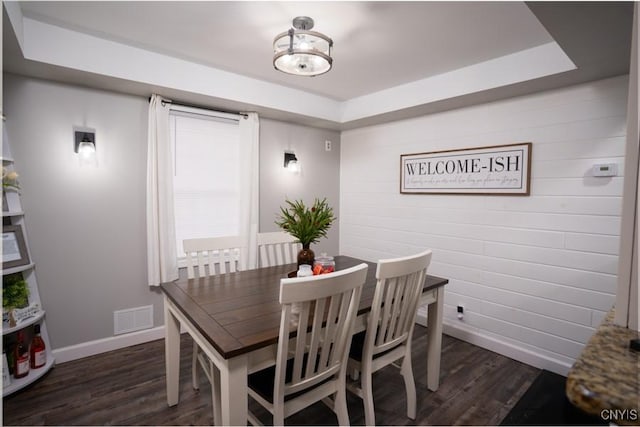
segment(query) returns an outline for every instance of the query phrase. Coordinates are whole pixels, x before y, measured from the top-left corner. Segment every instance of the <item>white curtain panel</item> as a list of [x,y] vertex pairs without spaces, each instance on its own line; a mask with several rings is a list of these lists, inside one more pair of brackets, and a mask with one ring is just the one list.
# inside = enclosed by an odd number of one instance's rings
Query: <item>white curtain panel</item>
[[243,173],[241,177],[241,205],[240,234],[243,238],[245,243],[244,248],[245,254],[242,258],[246,260],[246,268],[251,269],[257,268],[257,246],[256,237],[258,229],[259,215],[259,121],[257,113],[249,113],[239,119],[241,148],[240,157],[243,163],[242,168],[247,173]]
[[172,154],[169,133],[169,104],[163,105],[162,98],[157,95],[152,95],[149,106],[148,129],[147,186],[146,190],[147,198],[147,247],[148,281],[149,286],[157,286],[161,283],[176,280],[178,276],[177,254],[175,232]]

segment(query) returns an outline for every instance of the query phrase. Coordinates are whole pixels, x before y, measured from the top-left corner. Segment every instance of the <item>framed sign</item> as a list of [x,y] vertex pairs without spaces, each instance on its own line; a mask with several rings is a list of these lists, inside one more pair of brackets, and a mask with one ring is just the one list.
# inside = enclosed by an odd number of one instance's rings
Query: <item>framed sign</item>
[[400,155],[400,192],[407,194],[465,194],[530,195],[531,142],[505,145]]
[[29,264],[29,258],[21,226],[19,225],[4,225],[2,232],[2,268],[5,269],[23,265]]

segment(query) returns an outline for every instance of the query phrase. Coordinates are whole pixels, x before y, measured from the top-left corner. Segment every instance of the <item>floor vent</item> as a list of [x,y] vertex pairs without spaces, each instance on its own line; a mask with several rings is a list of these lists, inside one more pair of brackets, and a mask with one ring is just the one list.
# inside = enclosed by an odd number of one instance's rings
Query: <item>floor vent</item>
[[114,335],[122,334],[152,328],[153,326],[153,305],[139,307],[128,309],[114,311]]

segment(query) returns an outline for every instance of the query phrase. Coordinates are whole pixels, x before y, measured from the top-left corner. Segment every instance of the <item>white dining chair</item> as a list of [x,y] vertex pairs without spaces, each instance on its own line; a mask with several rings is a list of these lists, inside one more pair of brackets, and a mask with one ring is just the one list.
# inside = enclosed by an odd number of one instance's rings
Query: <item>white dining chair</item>
[[[187,273],[189,279],[237,271],[245,269],[245,260],[241,257],[244,244],[242,238],[238,236],[223,236],[225,237],[184,239],[183,241],[183,248],[186,255]],[[194,272],[197,267],[198,273]]]
[[[224,236],[226,237],[183,239],[183,248],[186,255],[187,275],[190,280],[208,276],[230,273],[245,269],[245,264],[242,256],[243,240],[238,236]],[[220,388],[219,371],[194,340],[193,345],[192,368],[192,381],[194,390],[199,388],[198,365],[200,365],[211,385],[214,424],[219,425],[221,418],[220,399],[218,395]]]
[[[248,378],[249,395],[273,415],[273,425],[283,425],[285,418],[319,401],[324,401],[336,414],[340,425],[349,425],[349,420],[347,408],[345,383],[347,358],[363,285],[365,281],[368,267],[365,262],[354,267],[330,274],[281,280],[279,300],[282,306],[279,337],[277,348],[276,365],[251,374]],[[254,425],[261,425],[253,413],[249,413],[249,421]]]
[[379,260],[376,275],[377,282],[366,330],[353,336],[348,365],[349,372],[359,372],[359,382],[347,384],[348,389],[364,400],[365,425],[375,425],[375,414],[372,390],[372,374],[382,368],[401,360],[400,372],[404,379],[407,401],[407,416],[414,420],[416,416],[416,392],[411,360],[411,343],[419,301],[432,255],[432,251],[428,250],[415,255],[393,259]]
[[303,247],[296,238],[290,234],[285,232],[266,232],[257,234],[257,243],[260,263],[260,267],[266,267],[293,263],[297,262],[297,254]]

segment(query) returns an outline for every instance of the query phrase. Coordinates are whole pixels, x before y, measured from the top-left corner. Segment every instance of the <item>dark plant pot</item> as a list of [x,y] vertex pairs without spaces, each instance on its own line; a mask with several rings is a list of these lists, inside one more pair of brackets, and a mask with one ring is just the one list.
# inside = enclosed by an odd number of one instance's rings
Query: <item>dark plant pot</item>
[[302,250],[299,252],[297,258],[297,262],[298,266],[305,264],[309,265],[313,267],[315,256],[314,252],[308,247],[310,246],[303,246]]

